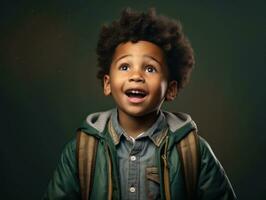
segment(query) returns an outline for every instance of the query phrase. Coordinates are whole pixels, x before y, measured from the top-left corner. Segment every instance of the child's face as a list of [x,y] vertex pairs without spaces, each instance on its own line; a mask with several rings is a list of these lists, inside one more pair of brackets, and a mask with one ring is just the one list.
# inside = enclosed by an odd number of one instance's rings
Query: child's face
[[112,95],[118,107],[118,111],[132,117],[143,116],[159,110],[165,98],[172,101],[175,97],[177,92],[177,85],[176,81],[168,82],[168,69],[164,57],[163,51],[156,45],[150,42],[144,41],[139,41],[136,43],[129,42],[118,45],[115,51],[112,61],[109,74],[104,76],[104,91],[105,95]]

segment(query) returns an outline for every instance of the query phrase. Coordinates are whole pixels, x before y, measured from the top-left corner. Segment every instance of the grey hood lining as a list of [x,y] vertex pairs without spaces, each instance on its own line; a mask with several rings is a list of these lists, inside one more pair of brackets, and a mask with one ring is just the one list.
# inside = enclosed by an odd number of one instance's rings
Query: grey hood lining
[[[174,132],[181,128],[185,125],[189,123],[192,123],[195,128],[197,128],[195,123],[188,114],[179,112],[174,114],[170,112],[164,111],[163,112],[164,116],[165,115],[167,123],[169,127],[170,131]],[[117,109],[115,108],[110,110],[101,112],[93,113],[87,116],[86,121],[87,124],[95,129],[101,133],[103,132],[108,121],[113,111]]]
[[93,113],[87,116],[86,120],[87,124],[95,129],[101,133],[103,132],[106,125],[110,117],[113,110],[114,109],[102,112]]

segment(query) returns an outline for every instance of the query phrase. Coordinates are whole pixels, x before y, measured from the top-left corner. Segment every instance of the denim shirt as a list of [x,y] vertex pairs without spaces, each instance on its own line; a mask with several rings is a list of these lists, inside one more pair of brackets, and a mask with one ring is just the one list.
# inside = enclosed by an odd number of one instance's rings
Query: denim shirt
[[119,166],[119,170],[121,190],[121,195],[122,199],[132,200],[136,200],[141,199],[141,200],[150,199],[160,199],[160,181],[158,169],[158,163],[156,159],[155,151],[159,146],[165,137],[167,133],[167,125],[166,120],[164,114],[160,111],[159,115],[155,123],[145,132],[141,134],[135,139],[129,137],[119,124],[117,116],[117,110],[113,110],[111,117],[111,129],[110,133],[114,142],[116,146],[118,158]]

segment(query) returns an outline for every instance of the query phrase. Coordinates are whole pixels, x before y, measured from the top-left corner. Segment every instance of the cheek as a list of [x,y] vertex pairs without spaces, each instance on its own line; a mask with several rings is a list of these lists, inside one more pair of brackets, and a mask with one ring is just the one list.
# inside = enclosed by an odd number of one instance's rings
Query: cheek
[[167,90],[167,81],[165,80],[159,79],[161,80],[153,81],[151,82],[150,87],[151,85],[153,92],[154,90],[154,94],[162,97],[164,96]]
[[113,76],[110,81],[110,85],[112,90],[118,90],[122,89],[123,83],[123,78],[119,77]]

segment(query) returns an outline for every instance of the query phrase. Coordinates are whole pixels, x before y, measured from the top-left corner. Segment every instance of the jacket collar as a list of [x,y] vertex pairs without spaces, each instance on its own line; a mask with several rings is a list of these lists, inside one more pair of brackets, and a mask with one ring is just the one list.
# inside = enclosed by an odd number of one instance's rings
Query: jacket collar
[[[197,130],[197,126],[188,114],[182,113],[172,113],[165,111],[160,111],[160,116],[163,116],[163,125],[158,129],[155,128],[152,133],[147,135],[153,142],[158,147],[164,139],[167,134],[166,127],[169,129],[169,134],[170,138],[169,147],[171,147],[171,143],[173,144],[179,141],[188,133],[192,130]],[[104,130],[106,130],[108,124],[111,123],[110,126],[109,131],[113,138],[111,138],[116,146],[119,142],[122,134],[121,130],[116,130],[112,124],[111,116],[116,115],[116,118],[112,117],[117,120],[117,109],[114,109],[103,112],[93,113],[87,116],[86,120],[79,129],[83,130],[83,131],[98,138],[104,138]],[[154,128],[153,126],[150,129]]]

